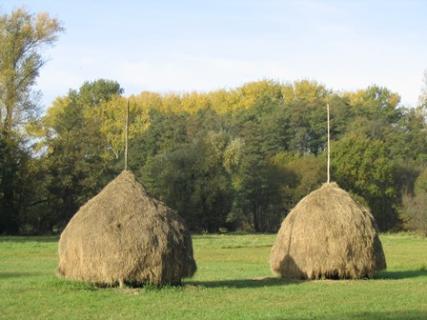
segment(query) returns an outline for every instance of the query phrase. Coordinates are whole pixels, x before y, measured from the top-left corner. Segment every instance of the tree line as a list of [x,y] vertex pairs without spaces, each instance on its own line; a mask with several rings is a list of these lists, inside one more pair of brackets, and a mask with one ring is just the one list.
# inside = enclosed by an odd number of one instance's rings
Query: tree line
[[427,99],[422,93],[418,107],[406,107],[401,104],[399,94],[375,85],[353,92],[335,92],[316,82],[303,80],[290,83],[267,81],[252,82],[231,90],[219,90],[203,93],[163,94],[145,92],[127,97],[117,81],[101,79],[83,84],[55,100],[45,113],[38,112],[32,89],[43,61],[39,48],[53,43],[62,29],[59,23],[45,14],[31,15],[22,9],[0,18],[0,44],[4,49],[0,54],[0,233],[59,233],[79,207],[95,195],[124,168],[124,128],[126,107],[129,102],[129,167],[150,193],[178,211],[193,232],[210,232],[241,230],[264,232],[277,231],[282,219],[300,199],[326,181],[326,103],[331,106],[331,137],[332,179],[371,209],[381,230],[411,229],[427,233]]

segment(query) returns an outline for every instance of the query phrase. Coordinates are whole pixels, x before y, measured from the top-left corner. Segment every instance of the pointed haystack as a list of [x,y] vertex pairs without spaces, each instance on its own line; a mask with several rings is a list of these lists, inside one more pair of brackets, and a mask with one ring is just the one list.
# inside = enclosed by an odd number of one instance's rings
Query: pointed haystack
[[323,278],[340,279],[349,279],[371,277],[375,271],[385,269],[386,265],[384,254],[378,235],[373,217],[368,209],[354,201],[347,192],[338,187],[337,183],[326,183],[320,188],[314,191],[301,200],[283,221],[271,254],[271,266],[273,271],[286,278],[297,279],[319,279]]
[[180,283],[182,278],[192,276],[196,269],[193,253],[191,236],[181,217],[161,202],[149,197],[142,186],[135,179],[134,175],[129,171],[123,171],[118,177],[111,182],[96,196],[83,206],[73,217],[61,235],[59,243],[59,273],[66,278],[110,285],[127,283],[138,284],[148,283],[158,285]]

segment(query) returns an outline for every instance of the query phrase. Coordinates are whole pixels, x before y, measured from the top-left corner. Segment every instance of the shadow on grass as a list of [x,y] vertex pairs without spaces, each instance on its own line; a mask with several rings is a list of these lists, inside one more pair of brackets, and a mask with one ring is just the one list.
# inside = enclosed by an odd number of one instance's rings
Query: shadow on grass
[[422,269],[414,270],[394,271],[386,271],[380,272],[374,276],[374,279],[381,280],[391,279],[394,280],[413,278],[422,277],[427,277],[427,269],[421,268]]
[[15,278],[20,278],[29,277],[40,276],[44,275],[43,273],[31,272],[0,272],[0,280]]
[[224,249],[232,249],[249,248],[269,248],[273,245],[269,244],[265,245],[253,245],[250,244],[246,245],[230,245],[222,246],[219,248]]
[[407,311],[401,311],[369,312],[363,312],[352,314],[344,315],[339,319],[360,320],[420,320],[427,319],[427,311],[422,311],[409,310]]
[[344,316],[340,319],[361,320],[417,320],[427,319],[427,311],[415,311],[407,310],[409,311],[387,312],[365,312],[353,314],[349,314],[348,316]]
[[369,311],[365,312],[337,314],[331,315],[332,314],[324,315],[318,315],[314,317],[310,315],[299,316],[297,317],[286,317],[288,316],[280,317],[276,317],[272,319],[277,320],[306,320],[310,319],[327,320],[388,320],[423,320],[427,319],[427,311],[411,310],[406,311]]
[[59,240],[59,236],[0,236],[0,242],[13,242],[17,243],[34,242],[56,242]]
[[[185,281],[184,285],[190,285],[203,287],[210,288],[254,288],[265,287],[280,286],[292,284],[300,284],[308,281],[306,280],[291,280],[275,277],[265,277],[267,278],[253,279],[220,280],[206,281]],[[423,269],[416,270],[396,271],[385,271],[381,272],[374,276],[373,280],[388,280],[386,279],[395,280],[412,278],[421,277],[427,277],[427,270]],[[341,280],[336,280],[338,284]]]
[[268,278],[254,279],[248,279],[226,280],[202,281],[186,281],[184,285],[191,285],[209,288],[257,288],[262,287],[281,286],[291,284],[298,284],[303,281],[292,281],[280,278],[272,277],[266,277]]

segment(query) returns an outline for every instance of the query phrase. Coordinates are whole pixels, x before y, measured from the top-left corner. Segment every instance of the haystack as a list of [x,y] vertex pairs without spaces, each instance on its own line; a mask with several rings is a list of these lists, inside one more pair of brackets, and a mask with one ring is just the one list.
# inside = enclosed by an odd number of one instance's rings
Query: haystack
[[99,284],[111,285],[127,283],[134,284],[141,284],[148,283],[156,285],[171,284],[179,284],[182,278],[192,276],[196,270],[196,265],[193,256],[192,242],[190,234],[181,217],[161,202],[150,197],[138,182],[130,171],[125,170],[105,187],[100,193],[80,208],[70,221],[61,235],[59,243],[59,274],[70,279],[86,281]]
[[314,191],[302,199],[283,221],[273,248],[270,259],[272,270],[283,277],[293,279],[320,279],[324,278],[337,279],[351,279],[371,277],[375,272],[386,268],[386,262],[382,246],[378,236],[375,221],[369,210],[353,200],[350,195],[335,183],[326,183],[320,188]]

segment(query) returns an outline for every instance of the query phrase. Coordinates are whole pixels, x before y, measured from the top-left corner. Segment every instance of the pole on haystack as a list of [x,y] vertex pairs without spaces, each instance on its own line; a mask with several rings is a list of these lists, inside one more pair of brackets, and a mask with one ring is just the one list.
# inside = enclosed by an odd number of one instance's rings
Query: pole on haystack
[[328,170],[328,179],[327,183],[331,182],[331,130],[329,122],[329,103],[327,103],[326,106],[326,108],[328,112]]
[[128,135],[129,117],[129,98],[127,101],[126,113],[125,126],[125,146],[124,163],[124,169],[127,170],[128,164]]

